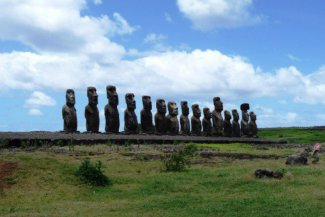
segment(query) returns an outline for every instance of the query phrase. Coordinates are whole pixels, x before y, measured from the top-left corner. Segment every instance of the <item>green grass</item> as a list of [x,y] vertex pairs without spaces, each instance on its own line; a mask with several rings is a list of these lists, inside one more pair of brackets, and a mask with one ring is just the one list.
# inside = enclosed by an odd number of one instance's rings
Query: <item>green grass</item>
[[[0,193],[0,216],[161,216],[268,216],[289,216],[300,217],[311,216],[316,217],[325,214],[325,157],[321,156],[320,164],[303,166],[285,166],[284,159],[276,160],[221,160],[208,164],[196,164],[184,172],[162,172],[162,162],[158,160],[144,161],[136,161],[132,158],[123,156],[118,153],[111,153],[105,152],[105,146],[91,146],[84,149],[100,150],[106,153],[101,155],[91,156],[85,155],[79,156],[68,154],[55,154],[51,152],[16,152],[2,151],[0,159],[18,162],[19,168],[12,177],[14,184],[9,188]],[[81,183],[74,173],[82,160],[89,156],[93,162],[99,160],[103,161],[105,174],[112,180],[112,185],[107,187],[91,187]],[[284,169],[292,174],[281,180],[266,179],[258,180],[254,178],[253,174],[256,168]],[[239,149],[249,152],[254,150],[250,145],[228,144],[226,145],[210,145],[214,148],[234,150]],[[75,149],[81,150],[82,146]]]
[[258,134],[260,138],[275,139],[282,139],[287,141],[288,143],[293,144],[302,144],[325,143],[325,130],[323,129],[311,129],[297,128],[293,127],[291,128],[284,128],[266,129],[260,130]]

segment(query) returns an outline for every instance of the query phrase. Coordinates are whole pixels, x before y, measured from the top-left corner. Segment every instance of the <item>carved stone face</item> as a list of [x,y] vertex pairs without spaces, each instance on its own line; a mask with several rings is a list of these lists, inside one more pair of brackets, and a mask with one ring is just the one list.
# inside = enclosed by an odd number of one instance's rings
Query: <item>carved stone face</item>
[[66,92],[66,103],[71,106],[75,105],[75,97],[74,90],[70,89],[69,88]]
[[127,105],[127,109],[130,110],[135,110],[136,108],[136,104],[135,97],[133,93],[127,93],[125,96],[126,103]]
[[232,109],[232,113],[233,119],[234,121],[238,121],[239,119],[239,115],[236,109],[234,109],[233,111]]
[[181,104],[182,113],[184,116],[188,116],[189,114],[189,109],[187,101],[182,101]]
[[149,96],[144,96],[142,97],[143,107],[146,111],[147,110],[151,111],[152,109],[152,104],[151,97]]
[[213,102],[214,102],[215,110],[219,112],[223,111],[223,103],[220,98],[221,97],[214,97]]
[[201,111],[198,104],[193,104],[192,107],[193,116],[197,118],[200,118],[201,116]]
[[89,87],[87,88],[87,92],[88,100],[89,104],[93,105],[97,105],[98,103],[98,96],[96,90],[96,88],[94,87]]
[[156,102],[156,106],[158,113],[162,114],[166,114],[166,105],[164,100],[162,99],[158,99]]
[[253,122],[257,121],[256,120],[256,116],[254,112],[250,112],[250,117]]
[[109,98],[109,103],[110,105],[115,107],[116,106],[119,104],[119,100],[118,95],[116,91],[116,87],[114,86],[109,85],[106,87],[107,95],[108,100]]
[[231,120],[231,116],[230,112],[226,110],[225,112],[224,110],[224,114],[225,120],[229,120],[227,121]]
[[247,122],[249,121],[249,114],[245,111],[243,111],[242,114],[242,119]]
[[178,114],[178,108],[176,103],[174,102],[169,102],[168,105],[168,111],[171,116],[177,116]]
[[209,108],[205,108],[203,109],[204,117],[204,118],[209,119],[211,119],[212,115]]

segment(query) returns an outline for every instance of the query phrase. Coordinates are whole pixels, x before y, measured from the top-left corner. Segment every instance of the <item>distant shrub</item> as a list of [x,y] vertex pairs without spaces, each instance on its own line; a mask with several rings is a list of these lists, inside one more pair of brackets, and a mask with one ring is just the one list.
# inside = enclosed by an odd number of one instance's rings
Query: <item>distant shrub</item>
[[75,174],[77,176],[84,182],[94,186],[105,186],[111,184],[111,182],[107,176],[103,174],[102,167],[103,166],[101,161],[98,161],[95,165],[91,163],[89,159],[85,159],[81,164]]
[[190,159],[196,154],[197,148],[194,144],[190,144],[190,145],[185,146],[185,148],[176,152],[171,153],[167,154],[166,155],[163,164],[164,162],[165,171],[169,172],[171,171],[175,171],[177,172],[185,170],[186,168],[191,166],[191,162]]

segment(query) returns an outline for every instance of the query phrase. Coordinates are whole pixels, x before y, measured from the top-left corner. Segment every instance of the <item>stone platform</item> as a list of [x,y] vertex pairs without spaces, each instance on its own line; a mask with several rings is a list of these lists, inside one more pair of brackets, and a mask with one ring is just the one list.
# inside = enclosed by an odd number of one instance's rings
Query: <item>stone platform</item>
[[35,131],[33,132],[0,132],[0,139],[1,143],[6,143],[6,146],[35,145],[45,143],[61,145],[78,144],[121,144],[167,144],[190,143],[238,143],[261,144],[285,144],[287,141],[271,140],[256,138],[238,138],[216,137],[190,136],[183,136],[153,135],[138,134],[136,135],[114,134],[108,134],[100,133],[96,134],[92,133],[72,133],[70,134],[62,132],[45,132]]

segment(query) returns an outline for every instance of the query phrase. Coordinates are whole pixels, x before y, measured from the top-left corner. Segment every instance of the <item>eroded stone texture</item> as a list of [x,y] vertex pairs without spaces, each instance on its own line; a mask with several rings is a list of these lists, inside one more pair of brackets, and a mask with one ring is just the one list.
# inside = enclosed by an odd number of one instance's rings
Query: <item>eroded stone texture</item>
[[232,136],[235,137],[240,137],[241,135],[241,133],[239,121],[239,114],[237,110],[235,108],[233,111],[232,109],[232,114],[233,118],[232,123]]
[[156,102],[157,113],[155,115],[155,125],[156,133],[159,134],[165,134],[167,130],[167,126],[166,113],[166,107],[165,100],[163,99],[158,99]]
[[246,137],[248,137],[250,133],[249,132],[249,125],[248,123],[249,119],[249,115],[247,111],[251,108],[250,107],[248,103],[243,103],[240,108],[241,108],[242,113],[241,128],[241,136]]
[[249,128],[250,137],[257,138],[258,128],[257,130],[256,118],[256,114],[254,112],[250,112],[249,115],[250,115]]
[[231,119],[231,115],[229,111],[225,110],[224,113],[224,119],[225,117],[224,124],[224,136],[227,137],[231,137],[232,135],[232,128]]
[[127,108],[124,113],[124,119],[125,123],[124,128],[124,133],[127,134],[134,134],[138,133],[138,124],[137,117],[135,113],[136,105],[135,97],[133,93],[127,93],[125,96],[125,97]]
[[168,102],[168,111],[169,113],[166,118],[167,122],[167,133],[171,135],[178,135],[179,133],[179,124],[177,116],[178,116],[178,108],[176,102]]
[[181,129],[180,134],[183,135],[190,135],[190,121],[188,117],[189,113],[188,101],[181,101],[181,105],[182,113],[180,117],[180,121]]
[[153,122],[152,111],[152,104],[151,97],[149,96],[142,96],[143,109],[141,111],[141,128],[143,133],[147,133],[149,134],[154,132]]
[[75,102],[75,95],[74,90],[70,89],[69,88],[66,92],[66,104],[63,106],[62,111],[62,115],[64,122],[64,131],[67,132],[76,132],[77,130],[77,116],[75,106],[74,108]]
[[100,122],[99,116],[99,112],[97,107],[98,101],[98,97],[97,92],[95,87],[88,87],[87,90],[88,101],[88,105],[85,108],[86,127],[86,128],[88,132],[97,133],[99,132],[99,120]]
[[221,97],[214,97],[213,101],[215,108],[213,112],[212,113],[213,132],[213,135],[218,136],[222,136],[223,134],[223,126],[224,128],[223,118],[221,113],[223,110],[223,103],[220,98]]
[[201,134],[202,127],[200,118],[201,116],[201,111],[198,104],[193,104],[192,107],[193,117],[192,115],[191,122],[192,127],[191,134],[191,135],[198,136],[202,135]]
[[204,117],[202,121],[203,130],[202,135],[205,136],[211,136],[212,134],[212,124],[211,120],[212,116],[212,113],[211,113],[209,108],[204,108],[203,111]]
[[108,103],[104,108],[105,114],[106,123],[105,130],[108,133],[118,133],[119,131],[120,124],[119,117],[119,112],[117,107],[119,103],[119,100],[118,95],[116,91],[116,87],[114,86],[109,85],[106,87],[107,97],[109,102]]

